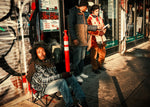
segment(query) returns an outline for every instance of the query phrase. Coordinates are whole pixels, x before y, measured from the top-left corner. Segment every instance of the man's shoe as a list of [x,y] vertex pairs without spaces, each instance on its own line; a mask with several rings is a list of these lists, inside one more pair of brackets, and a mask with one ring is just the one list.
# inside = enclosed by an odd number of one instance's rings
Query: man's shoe
[[77,105],[70,105],[72,106],[68,106],[71,107],[81,107]]
[[78,82],[82,83],[83,81],[83,79],[79,76],[76,77],[76,78]]
[[71,107],[81,107],[77,105],[70,105],[72,106],[68,106]]
[[103,66],[98,68],[101,70],[106,71],[106,67],[105,69]]
[[93,68],[93,72],[97,74],[100,74],[101,73],[98,69],[94,70]]
[[81,107],[88,107],[88,105],[86,101],[82,102],[78,102],[78,106]]
[[82,78],[88,78],[88,75],[87,75],[83,73],[80,75]]

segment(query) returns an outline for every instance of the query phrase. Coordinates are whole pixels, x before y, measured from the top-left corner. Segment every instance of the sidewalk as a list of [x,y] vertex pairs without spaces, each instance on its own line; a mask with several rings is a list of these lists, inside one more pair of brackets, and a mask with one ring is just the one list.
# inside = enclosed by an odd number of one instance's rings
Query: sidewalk
[[[92,71],[91,65],[86,65],[84,69],[84,73],[89,75],[89,78],[84,80],[83,84],[81,86],[83,90],[85,93],[89,107],[149,107],[150,105],[150,81],[149,77],[150,73],[150,42],[148,41],[146,42],[141,44],[135,47],[128,50],[127,49],[127,53],[123,56],[122,57],[119,53],[106,57],[105,63],[104,65],[107,70],[105,71],[101,71],[101,73],[99,74],[94,74]],[[4,105],[2,107],[31,107],[38,107],[38,105],[32,103],[31,100],[31,95],[26,95]],[[62,99],[61,101],[54,100],[50,105],[49,107],[63,107],[64,103]]]

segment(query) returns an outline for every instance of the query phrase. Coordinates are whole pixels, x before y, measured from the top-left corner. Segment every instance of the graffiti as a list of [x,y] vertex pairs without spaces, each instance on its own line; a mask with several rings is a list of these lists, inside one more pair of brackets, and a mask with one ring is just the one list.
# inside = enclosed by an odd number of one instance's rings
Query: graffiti
[[[1,6],[2,9],[5,9],[5,12],[0,14],[0,23],[3,23],[1,24],[0,25],[0,63],[1,61],[0,66],[4,71],[8,73],[7,75],[1,78],[0,79],[0,84],[2,83],[12,75],[13,76],[21,76],[26,74],[24,73],[19,73],[14,70],[8,63],[5,58],[12,49],[17,39],[16,32],[17,32],[19,38],[20,32],[20,28],[19,15],[19,11],[20,11],[16,4],[15,4],[14,0],[10,0],[10,2],[6,1],[0,1],[3,2],[8,2],[6,3],[10,5],[6,5],[9,6],[9,11],[8,9],[7,13],[4,5]],[[22,12],[23,24],[23,30],[25,35],[29,35],[29,22],[30,8],[30,2],[28,2],[24,7],[23,14]],[[23,2],[20,3],[23,4]],[[18,28],[17,29],[17,30],[14,29]]]
[[[29,29],[30,23],[29,25],[30,12],[31,8],[30,10],[30,2],[28,3],[24,6],[24,9],[22,14],[22,18],[23,22],[22,20],[23,24],[23,29],[24,35],[28,35],[29,37]],[[17,30],[20,32],[20,29]],[[18,13],[19,15],[19,10]],[[23,2],[22,3],[23,5]]]
[[26,74],[22,73],[19,73],[13,70],[8,64],[4,58],[1,58],[0,60],[1,64],[0,62],[0,67],[5,71],[11,75],[16,76],[21,76]]
[[[23,59],[24,59],[22,54],[25,50],[26,49],[22,50],[23,49],[22,29],[23,27],[23,35],[25,39],[24,38],[25,45],[25,49],[27,46],[27,49],[30,48],[28,41],[29,35],[29,31],[30,23],[29,25],[30,9],[30,4],[31,0],[0,0],[0,46],[0,92],[0,105],[3,104],[5,104],[7,99],[9,100],[13,98],[14,96],[18,95],[25,89],[26,89],[23,82],[25,75],[24,70],[22,70],[26,67],[23,64],[25,63]],[[29,56],[27,59],[27,61],[29,57],[30,58]],[[21,20],[22,17],[22,22]],[[20,7],[19,5],[20,3]],[[12,94],[13,92],[13,96]],[[10,95],[11,93],[11,97]]]
[[[18,25],[18,31],[20,34],[20,29],[19,14],[20,10],[19,9],[17,6],[17,4],[15,4],[14,0],[10,0],[10,7],[9,11],[6,12],[6,14],[0,14],[0,22],[2,22],[6,20],[7,18],[7,20],[16,21],[17,19]],[[30,7],[30,2],[28,2],[24,7],[22,15],[23,21],[23,27],[24,35],[29,35],[29,24],[30,10],[31,10]],[[23,4],[23,2],[20,3]],[[2,9],[4,9],[3,7]],[[4,11],[6,11],[5,9]]]
[[9,93],[7,92],[11,89],[9,88],[5,90],[0,96],[0,101],[5,98],[5,96]]
[[0,84],[4,82],[7,78],[9,78],[11,74],[7,74],[6,76],[0,79]]
[[4,13],[4,17],[3,15],[1,19],[0,17],[0,22],[5,20],[11,16],[13,8],[14,2],[14,0],[10,0],[10,7],[9,12],[5,15]]
[[0,63],[1,61],[0,66],[1,68],[9,74],[4,77],[0,79],[0,84],[4,82],[5,80],[9,78],[10,75],[17,76],[21,76],[26,74],[22,73],[18,73],[11,68],[5,59],[5,55],[6,57],[7,55],[11,50],[15,42],[16,38],[16,33],[14,29],[10,26],[8,26],[8,28],[7,26],[5,30],[4,28],[6,27],[3,27],[4,30],[2,31],[6,33],[4,34],[7,34],[7,38],[6,35],[2,36],[4,35],[0,35],[0,44],[2,44],[4,45],[1,45],[0,50],[0,54],[1,52],[0,57]]
[[[0,58],[3,57],[4,57],[9,53],[13,46],[16,39],[16,33],[14,29],[10,26],[6,27],[3,28],[3,33],[4,31],[6,35],[7,33],[7,38],[5,34],[3,37],[3,34],[2,36],[0,32],[0,44],[4,45],[0,47],[0,51],[1,55],[0,53]],[[3,46],[5,46],[5,51],[1,51],[4,50]],[[7,29],[4,29],[5,28]],[[12,35],[14,36],[11,36]]]

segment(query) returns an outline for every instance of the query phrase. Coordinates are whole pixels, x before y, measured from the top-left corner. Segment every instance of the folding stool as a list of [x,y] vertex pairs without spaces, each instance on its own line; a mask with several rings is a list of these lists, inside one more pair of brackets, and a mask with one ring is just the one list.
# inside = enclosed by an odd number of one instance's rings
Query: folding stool
[[[50,106],[49,105],[53,100],[55,98],[58,100],[62,99],[56,95],[58,92],[58,91],[52,94],[48,95],[44,94],[46,95],[42,96],[41,97],[39,93],[41,93],[35,90],[36,89],[31,88],[32,94],[32,102],[36,104],[41,105],[36,102],[39,101],[46,107]],[[46,101],[45,103],[43,100],[44,96],[45,98],[47,99],[45,99]],[[49,100],[48,97],[51,97],[50,101],[47,100]]]

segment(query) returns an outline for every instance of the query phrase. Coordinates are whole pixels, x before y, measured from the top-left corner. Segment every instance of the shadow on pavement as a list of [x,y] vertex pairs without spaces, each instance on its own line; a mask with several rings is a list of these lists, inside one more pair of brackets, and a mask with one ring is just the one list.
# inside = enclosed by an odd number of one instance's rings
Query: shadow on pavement
[[[126,56],[139,57],[143,57],[150,58],[150,51],[148,50],[136,48],[134,51],[130,52],[126,52],[125,54]],[[150,48],[149,47],[149,49],[150,49]]]
[[116,89],[120,102],[122,106],[123,107],[128,107],[126,103],[122,92],[117,79],[115,76],[112,76],[112,79],[114,83]]

